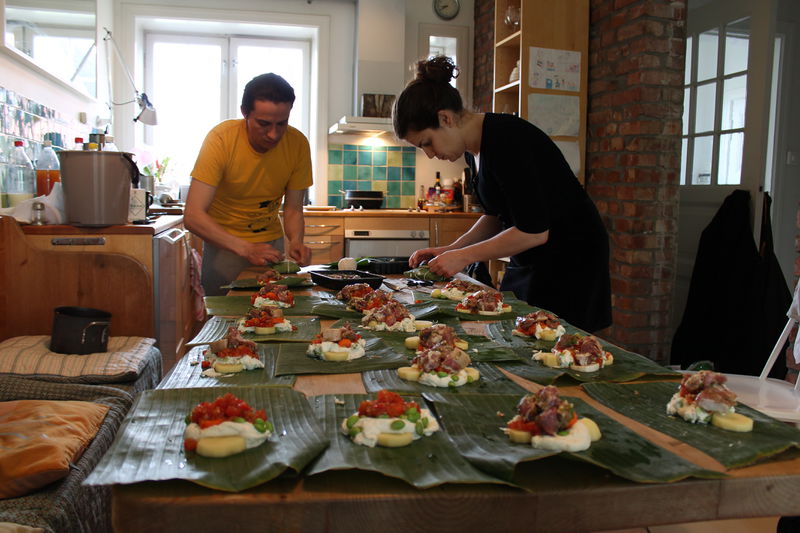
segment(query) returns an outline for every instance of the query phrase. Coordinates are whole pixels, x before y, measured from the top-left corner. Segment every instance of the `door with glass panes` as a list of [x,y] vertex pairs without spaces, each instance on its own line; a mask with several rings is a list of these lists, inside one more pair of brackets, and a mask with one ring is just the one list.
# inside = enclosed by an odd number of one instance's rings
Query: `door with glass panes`
[[744,0],[712,0],[708,2],[688,2],[688,9],[679,210],[677,276],[672,308],[672,325],[677,326],[683,313],[700,235],[728,195],[735,189],[745,189],[750,192],[753,205],[752,216],[755,235],[759,234],[762,194],[769,156],[771,140],[770,102],[773,85],[773,36],[769,21],[776,16],[771,2],[751,2]]

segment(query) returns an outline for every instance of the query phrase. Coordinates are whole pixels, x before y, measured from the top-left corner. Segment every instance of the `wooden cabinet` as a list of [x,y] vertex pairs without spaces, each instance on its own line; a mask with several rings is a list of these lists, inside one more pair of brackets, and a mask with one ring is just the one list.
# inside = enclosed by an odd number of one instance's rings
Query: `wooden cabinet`
[[[185,351],[185,344],[194,332],[193,296],[190,275],[190,253],[189,234],[182,226],[182,216],[161,216],[154,224],[146,226],[113,226],[105,228],[78,228],[70,226],[26,226],[22,228],[11,218],[2,216],[2,234],[9,245],[0,251],[0,271],[5,297],[0,299],[1,338],[18,335],[51,333],[53,308],[62,305],[73,305],[103,309],[112,313],[111,336],[134,335],[155,338],[163,357],[163,368],[165,373]],[[24,313],[14,309],[22,301],[26,302]]]
[[311,264],[324,264],[338,261],[344,254],[344,217],[318,216],[304,216],[305,224],[305,231],[304,242],[312,252]]
[[442,246],[449,245],[471,228],[476,221],[475,216],[463,216],[457,215],[435,216],[435,215],[430,218],[429,226],[431,246]]
[[[500,113],[515,113],[549,133],[554,140],[578,148],[575,157],[580,157],[579,180],[584,181],[588,82],[589,0],[495,0],[495,22],[493,111]],[[506,22],[510,7],[519,11],[519,24],[515,26]],[[579,53],[578,72],[565,72],[572,63],[570,53]],[[555,124],[562,128],[564,124],[578,124],[577,132],[571,127],[555,130],[551,129]],[[517,79],[511,82],[511,73],[518,64]],[[538,113],[545,108],[547,113]],[[533,50],[541,53],[532,55]]]

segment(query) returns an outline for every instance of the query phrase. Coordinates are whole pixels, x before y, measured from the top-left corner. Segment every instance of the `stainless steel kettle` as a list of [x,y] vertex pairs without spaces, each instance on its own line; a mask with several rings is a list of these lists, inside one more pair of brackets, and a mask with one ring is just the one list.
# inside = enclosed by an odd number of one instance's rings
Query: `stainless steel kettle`
[[78,151],[59,151],[66,220],[68,224],[79,226],[99,227],[126,224],[128,216],[131,186],[139,183],[139,170],[132,158],[132,154],[126,152]]

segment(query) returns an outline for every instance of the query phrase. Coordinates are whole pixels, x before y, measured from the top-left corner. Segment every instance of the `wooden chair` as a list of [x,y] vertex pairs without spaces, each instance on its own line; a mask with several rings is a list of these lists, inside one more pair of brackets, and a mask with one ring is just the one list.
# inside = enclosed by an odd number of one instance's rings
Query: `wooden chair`
[[54,308],[61,306],[77,306],[101,309],[112,313],[111,335],[155,337],[152,279],[144,266],[131,257],[110,253],[42,251],[30,245],[14,217],[0,216],[0,340],[15,336],[51,334]]

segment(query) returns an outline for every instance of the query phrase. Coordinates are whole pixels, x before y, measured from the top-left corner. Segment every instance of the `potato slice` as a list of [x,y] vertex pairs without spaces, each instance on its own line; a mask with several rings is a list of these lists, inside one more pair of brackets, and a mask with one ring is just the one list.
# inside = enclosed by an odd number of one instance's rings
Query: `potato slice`
[[457,339],[454,344],[458,348],[465,351],[469,348],[469,344],[465,341],[460,339]]
[[585,418],[579,418],[578,423],[582,423],[588,430],[592,443],[600,439],[602,435],[599,427],[596,422],[591,419],[583,417]]
[[479,380],[480,376],[480,372],[478,369],[471,367],[466,367],[465,370],[469,379],[470,377],[472,382]]
[[411,337],[406,337],[404,341],[404,344],[407,349],[415,350],[418,348],[420,340],[419,336],[409,336]]
[[446,298],[442,293],[441,289],[438,288],[434,288],[431,293],[431,297],[436,298]]
[[242,364],[238,363],[225,363],[215,362],[213,365],[214,371],[225,374],[228,373],[237,373],[243,371],[244,368]]
[[538,334],[538,338],[542,340],[549,341],[553,341],[557,339],[557,331],[553,329],[548,328],[541,330]]
[[339,362],[343,361],[347,361],[348,359],[349,352],[343,351],[329,351],[325,352],[322,352],[323,360]]
[[270,327],[260,327],[256,326],[254,329],[254,333],[258,335],[271,335],[276,333],[276,329],[274,326]]
[[420,370],[416,367],[412,366],[406,367],[400,367],[397,369],[398,377],[404,380],[414,382],[418,381],[421,374]]
[[238,436],[206,437],[198,439],[196,450],[198,454],[205,457],[216,458],[227,457],[241,452],[246,449],[246,442],[244,437]]
[[432,327],[433,323],[432,321],[424,320],[415,320],[415,329],[419,331],[428,327]]
[[558,368],[559,364],[558,359],[555,353],[551,352],[544,352],[539,354],[541,362],[546,366],[552,368]]
[[532,434],[526,431],[511,429],[506,429],[506,433],[509,438],[510,442],[518,443],[531,444]]
[[728,431],[741,432],[750,432],[753,428],[753,419],[738,413],[713,413],[711,420],[712,425]]
[[614,355],[607,351],[604,360],[604,366],[608,366],[613,364],[614,362]]
[[572,365],[569,367],[573,370],[586,373],[598,371],[600,368],[600,363],[594,363],[587,365]]
[[406,446],[413,441],[413,433],[379,433],[377,437],[377,444],[384,447],[401,447]]

